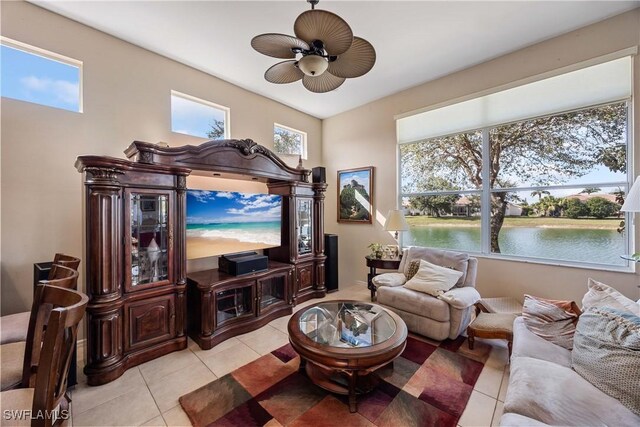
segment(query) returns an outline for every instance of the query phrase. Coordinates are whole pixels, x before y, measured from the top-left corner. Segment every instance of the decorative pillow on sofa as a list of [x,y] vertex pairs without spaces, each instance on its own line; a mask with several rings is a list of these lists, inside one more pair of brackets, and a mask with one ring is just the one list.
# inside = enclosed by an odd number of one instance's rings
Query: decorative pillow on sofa
[[565,301],[549,300],[535,297],[525,294],[523,309],[523,316],[526,327],[533,333],[544,339],[569,350],[573,348],[573,338],[576,328],[576,324],[580,311],[575,303],[571,301]]
[[462,273],[455,285],[461,287],[465,283],[469,260],[469,255],[465,253],[461,253],[437,249],[414,246],[409,248],[407,252],[403,256],[406,260],[403,266],[401,262],[402,272],[407,275],[411,261],[421,259],[438,266],[446,267],[458,271]]
[[608,307],[591,307],[581,316],[577,326],[572,354],[572,368],[585,379],[603,392],[618,400],[635,414],[640,416],[640,316],[621,310]]
[[406,279],[409,280],[413,278],[418,271],[420,267],[420,261],[422,260],[412,260],[409,264],[406,275]]
[[413,278],[405,283],[404,287],[415,291],[425,293],[437,297],[453,287],[462,275],[464,273],[452,269],[436,265],[424,260],[420,260],[420,268]]
[[584,296],[582,302],[583,308],[585,311],[592,307],[608,307],[629,312],[636,315],[640,315],[640,305],[632,300],[626,297],[615,289],[607,285],[589,278],[588,283],[588,291]]

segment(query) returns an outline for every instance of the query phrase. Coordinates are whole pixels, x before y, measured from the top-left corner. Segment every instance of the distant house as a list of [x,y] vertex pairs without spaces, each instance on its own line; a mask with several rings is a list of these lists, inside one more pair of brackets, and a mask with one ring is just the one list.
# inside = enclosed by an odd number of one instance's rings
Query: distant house
[[[480,211],[479,206],[473,206],[473,202],[466,196],[461,196],[452,207],[452,216],[480,216]],[[505,214],[507,216],[522,216],[523,208],[518,205],[508,202]]]

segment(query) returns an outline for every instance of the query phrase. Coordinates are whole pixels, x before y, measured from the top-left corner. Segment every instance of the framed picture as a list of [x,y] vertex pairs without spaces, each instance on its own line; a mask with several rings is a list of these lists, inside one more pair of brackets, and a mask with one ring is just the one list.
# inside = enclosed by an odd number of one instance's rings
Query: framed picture
[[353,223],[372,224],[374,208],[374,167],[363,167],[354,169],[342,170],[338,171],[337,175],[338,195],[337,208],[338,216],[337,220],[341,223]]

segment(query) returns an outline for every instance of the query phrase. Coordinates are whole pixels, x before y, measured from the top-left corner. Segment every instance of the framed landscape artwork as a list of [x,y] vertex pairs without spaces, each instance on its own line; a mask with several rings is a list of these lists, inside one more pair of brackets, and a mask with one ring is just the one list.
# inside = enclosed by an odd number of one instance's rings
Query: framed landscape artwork
[[354,169],[342,170],[338,171],[338,204],[337,208],[338,216],[338,222],[343,223],[355,223],[370,224],[372,223],[374,200],[373,196],[374,186],[374,167],[363,167]]

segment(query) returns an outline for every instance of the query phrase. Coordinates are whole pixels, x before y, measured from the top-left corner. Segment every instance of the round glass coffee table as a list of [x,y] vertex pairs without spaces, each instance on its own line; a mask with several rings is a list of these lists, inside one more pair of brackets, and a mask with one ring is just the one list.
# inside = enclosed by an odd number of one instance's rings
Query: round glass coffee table
[[401,355],[406,345],[407,327],[400,317],[376,304],[356,301],[327,301],[302,309],[292,316],[288,324],[289,339],[292,346],[301,358],[300,367],[315,384],[331,392],[348,395],[351,413],[356,411],[356,395],[370,391],[378,382],[377,370],[392,363],[394,359]]

